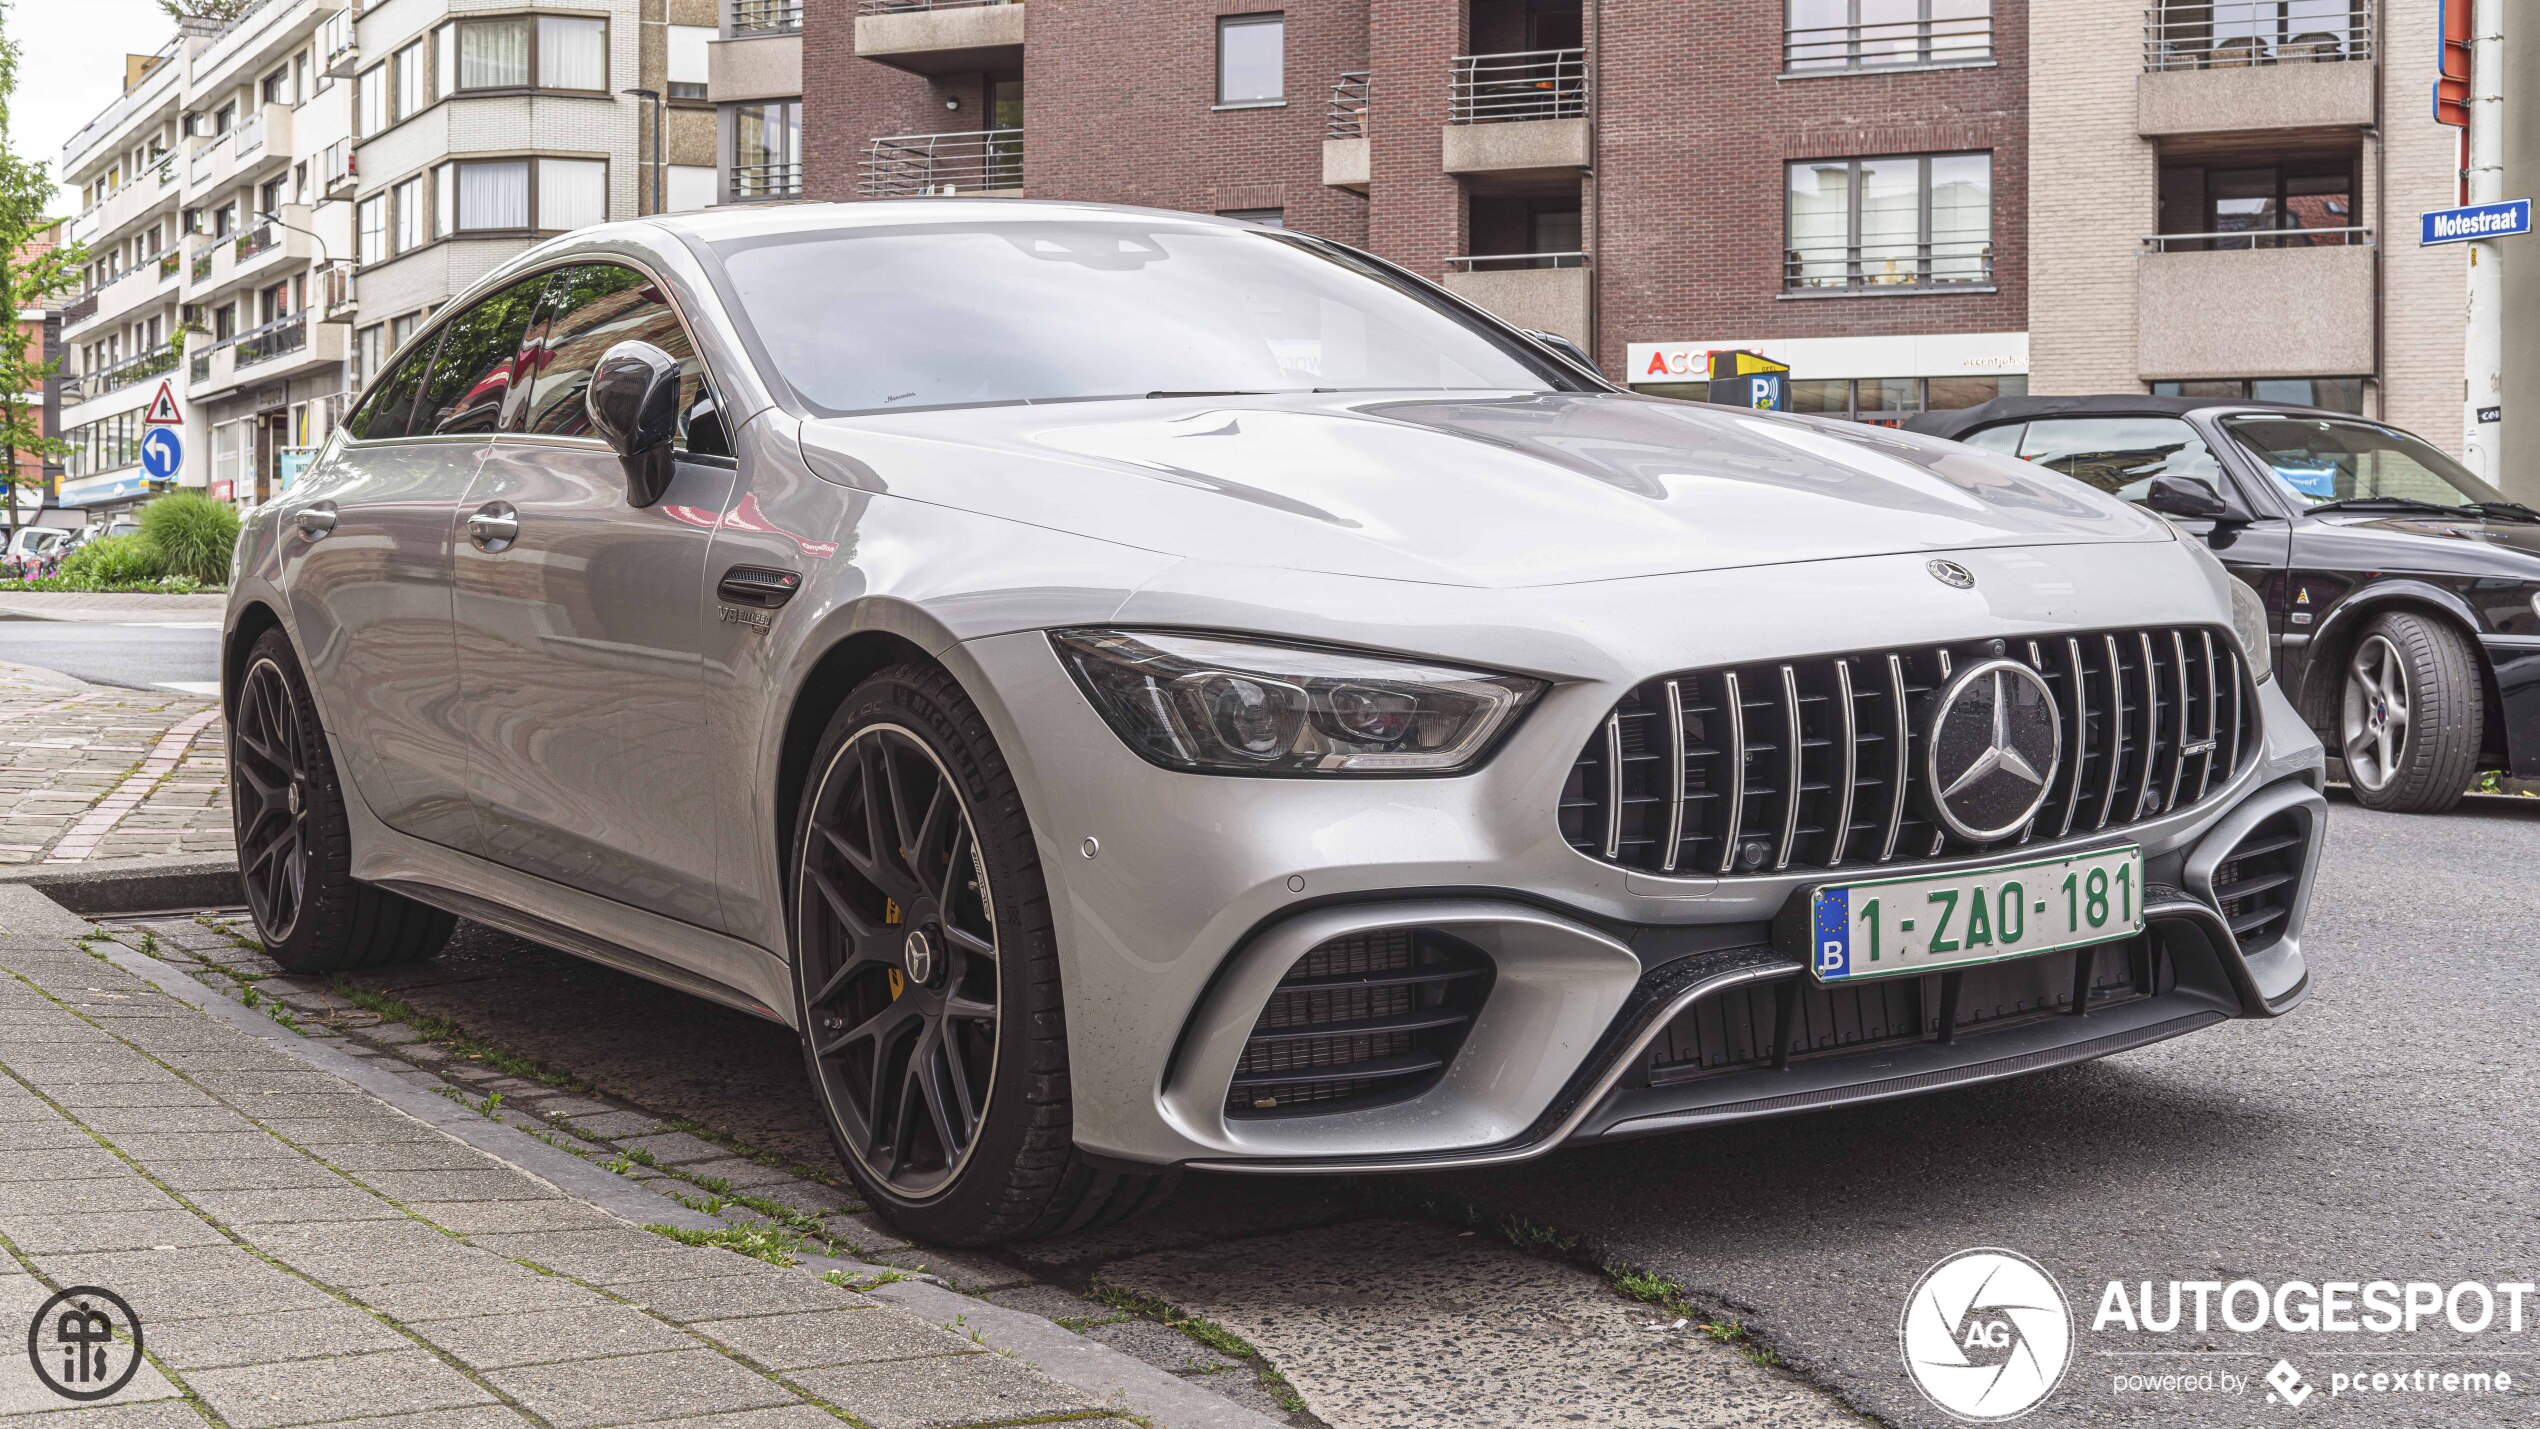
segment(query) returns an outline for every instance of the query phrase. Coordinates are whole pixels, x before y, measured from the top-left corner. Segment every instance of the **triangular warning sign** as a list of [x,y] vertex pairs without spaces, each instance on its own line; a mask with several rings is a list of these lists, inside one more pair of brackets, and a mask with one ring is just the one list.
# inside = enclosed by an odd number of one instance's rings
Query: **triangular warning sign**
[[177,406],[170,382],[163,380],[143,416],[143,423],[150,425],[183,425],[183,419]]

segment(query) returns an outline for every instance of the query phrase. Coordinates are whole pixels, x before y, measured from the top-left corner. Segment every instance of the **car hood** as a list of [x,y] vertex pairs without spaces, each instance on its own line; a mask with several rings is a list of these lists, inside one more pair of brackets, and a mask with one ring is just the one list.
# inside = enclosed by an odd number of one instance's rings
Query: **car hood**
[[2336,526],[2351,539],[2369,538],[2380,546],[2382,563],[2419,562],[2427,569],[2448,570],[2467,565],[2533,578],[2540,563],[2540,524],[2459,516],[2393,514],[2358,517],[2350,513],[2334,513],[2316,518],[2320,524]]
[[831,419],[805,424],[802,450],[814,471],[835,482],[1190,558],[1345,575],[1489,588],[1550,584],[1924,551],[2173,539],[2168,524],[2053,472],[1974,448],[1850,424],[1606,393],[1348,397],[1285,394],[1022,405]]

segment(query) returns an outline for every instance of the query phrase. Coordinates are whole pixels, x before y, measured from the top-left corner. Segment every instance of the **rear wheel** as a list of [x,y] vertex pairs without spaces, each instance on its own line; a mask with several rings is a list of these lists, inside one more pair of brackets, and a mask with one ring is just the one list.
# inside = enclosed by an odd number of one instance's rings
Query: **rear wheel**
[[1084,1228],[1136,1213],[1169,1191],[1171,1177],[1096,1170],[1073,1149],[1065,1020],[1054,935],[1031,829],[1009,772],[977,710],[943,671],[912,664],[881,672],[858,687],[834,718],[814,758],[795,833],[794,967],[809,1069],[840,1156],[875,1209],[912,1238],[943,1244],[985,1244]]
[[2484,691],[2476,656],[2459,632],[2440,620],[2398,611],[2373,620],[2348,656],[2338,713],[2338,746],[2355,799],[2368,808],[2403,812],[2442,812],[2461,800],[2475,771],[2484,720]]
[[278,629],[264,633],[250,649],[229,722],[229,763],[234,827],[242,885],[253,921],[269,956],[293,971],[326,972],[381,967],[428,957],[444,944],[455,922],[450,915],[350,878],[350,831],[342,794],[313,698],[287,637]]

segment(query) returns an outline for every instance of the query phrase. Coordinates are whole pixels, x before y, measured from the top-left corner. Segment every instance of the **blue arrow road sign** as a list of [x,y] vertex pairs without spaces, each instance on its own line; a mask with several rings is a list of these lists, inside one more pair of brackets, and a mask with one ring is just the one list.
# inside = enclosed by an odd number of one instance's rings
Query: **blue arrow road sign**
[[144,473],[155,481],[175,480],[182,465],[183,451],[182,436],[176,428],[155,425],[143,436],[140,458]]
[[2421,247],[2528,233],[2532,227],[2532,202],[2528,198],[2422,213]]

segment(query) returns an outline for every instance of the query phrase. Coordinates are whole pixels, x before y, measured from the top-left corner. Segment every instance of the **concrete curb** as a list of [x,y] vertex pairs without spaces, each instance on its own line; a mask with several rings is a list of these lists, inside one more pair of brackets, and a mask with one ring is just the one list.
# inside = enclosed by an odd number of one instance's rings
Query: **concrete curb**
[[0,885],[28,885],[75,914],[113,917],[241,906],[244,900],[234,857],[198,856],[16,865],[0,871]]
[[[91,952],[215,1019],[257,1037],[312,1068],[336,1075],[393,1108],[636,1225],[657,1224],[696,1230],[727,1230],[732,1223],[694,1209],[509,1125],[484,1117],[440,1095],[422,1090],[324,1040],[301,1035],[197,982],[182,969],[109,940],[90,945]],[[1284,1429],[1277,1422],[1101,1343],[1062,1328],[1043,1317],[960,1294],[923,1279],[901,1279],[866,1293],[960,1334],[974,1332],[987,1347],[1019,1357],[1054,1380],[1152,1421],[1161,1429]],[[833,1257],[812,1257],[801,1266],[810,1275],[839,1269],[857,1277],[906,1275],[892,1267]],[[0,885],[0,896],[32,893]]]

